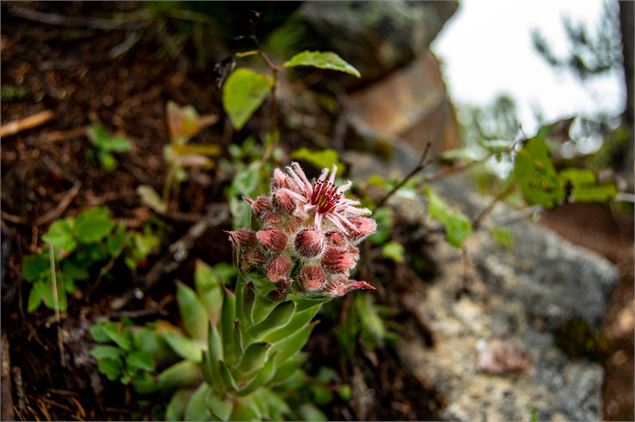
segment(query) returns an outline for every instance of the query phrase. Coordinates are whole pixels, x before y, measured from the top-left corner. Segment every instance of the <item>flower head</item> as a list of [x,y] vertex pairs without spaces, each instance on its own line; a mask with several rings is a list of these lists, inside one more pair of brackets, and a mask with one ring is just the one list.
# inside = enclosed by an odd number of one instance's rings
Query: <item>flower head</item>
[[245,271],[259,271],[276,284],[275,295],[282,297],[292,289],[312,295],[335,297],[356,289],[373,289],[368,282],[350,280],[350,272],[355,266],[359,258],[359,251],[355,245],[377,230],[375,221],[368,217],[370,210],[358,207],[361,202],[346,198],[345,193],[351,188],[351,181],[336,187],[335,178],[337,169],[334,165],[332,170],[324,169],[318,179],[309,180],[298,163],[293,162],[285,171],[275,169],[271,182],[271,192],[269,196],[262,196],[254,200],[245,197],[260,225],[260,230],[256,232],[244,228],[228,233],[238,256],[240,270]]

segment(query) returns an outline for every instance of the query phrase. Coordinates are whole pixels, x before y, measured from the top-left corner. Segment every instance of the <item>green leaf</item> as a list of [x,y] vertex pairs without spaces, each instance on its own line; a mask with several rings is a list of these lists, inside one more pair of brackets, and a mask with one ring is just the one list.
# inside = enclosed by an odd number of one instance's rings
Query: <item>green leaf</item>
[[272,345],[264,342],[258,342],[252,344],[246,349],[238,366],[238,370],[243,374],[247,374],[262,366],[266,360]]
[[369,241],[374,245],[380,245],[386,242],[391,238],[393,231],[393,212],[392,208],[387,207],[383,207],[376,210],[373,214],[373,218],[377,223],[377,231],[369,237]]
[[221,314],[221,333],[224,353],[223,354],[224,358],[228,363],[233,364],[238,358],[235,346],[233,334],[235,315],[235,294],[227,289],[224,289],[224,296]]
[[436,194],[427,187],[424,192],[428,199],[428,212],[430,217],[440,222],[444,227],[448,242],[455,247],[460,248],[464,239],[472,233],[472,226],[470,220],[461,213],[452,209]]
[[404,254],[404,249],[403,245],[397,242],[392,241],[385,244],[382,249],[382,253],[384,257],[393,261],[397,263],[405,263]]
[[160,196],[152,186],[148,185],[139,185],[136,190],[136,191],[140,198],[142,203],[158,213],[162,214],[167,212],[167,204],[165,204]]
[[51,224],[46,234],[41,237],[46,243],[53,246],[64,250],[71,253],[77,246],[77,242],[74,235],[74,229],[75,221],[72,219],[63,219],[57,220]]
[[114,360],[118,359],[122,356],[123,352],[122,350],[113,346],[101,345],[93,348],[89,354],[97,360],[107,358],[114,359]]
[[206,348],[206,342],[199,340],[190,339],[181,334],[166,330],[161,332],[162,336],[169,345],[176,353],[176,354],[185,359],[195,362],[202,362],[202,353]]
[[245,397],[235,402],[234,408],[230,420],[235,421],[258,421],[262,419],[261,413],[258,407],[254,401],[252,397]]
[[[32,288],[38,292],[34,294],[33,302],[35,303],[37,297],[39,297],[49,309],[56,310],[56,302],[53,293],[53,285],[50,279],[37,281]],[[57,294],[58,292],[58,299],[57,303],[61,312],[65,312],[67,309],[67,296],[63,286],[60,282],[61,280],[60,273],[57,273],[58,285]],[[33,311],[30,307],[32,298],[30,296],[29,301],[29,311]]]
[[286,360],[285,362],[279,363],[275,376],[270,381],[269,385],[274,386],[282,384],[289,380],[299,369],[303,364],[305,359],[300,356],[296,356]]
[[270,356],[264,365],[258,369],[255,376],[242,388],[235,393],[238,396],[244,396],[248,395],[252,393],[262,386],[269,382],[275,375],[277,366],[275,359],[275,352],[270,355]]
[[145,395],[153,393],[158,389],[158,382],[154,376],[147,372],[140,372],[135,375],[133,382],[133,387],[137,393]]
[[303,328],[310,322],[320,309],[321,303],[300,311],[297,311],[298,306],[296,304],[296,311],[291,319],[287,324],[276,330],[274,330],[264,336],[262,340],[272,343],[276,343],[287,338]]
[[288,61],[283,64],[286,67],[307,66],[338,71],[350,74],[359,78],[361,76],[358,70],[344,60],[335,53],[331,52],[305,51],[295,55]]
[[248,337],[252,339],[261,338],[268,333],[285,325],[289,322],[295,311],[295,303],[289,300],[281,303],[275,307],[263,321],[251,327],[248,332]]
[[207,335],[207,328],[209,319],[206,309],[192,289],[185,285],[179,282],[177,286],[176,298],[178,303],[180,316],[186,331],[192,338],[199,340],[205,340]]
[[149,353],[158,360],[169,360],[175,357],[175,354],[164,339],[162,335],[148,328],[135,328],[132,332],[132,338],[135,349],[140,351]]
[[99,371],[107,376],[108,379],[112,381],[119,379],[119,378],[123,371],[123,366],[120,359],[103,358],[98,360],[97,363]]
[[372,296],[365,294],[360,295],[356,295],[354,300],[355,307],[361,323],[366,332],[370,334],[378,344],[382,345],[386,334],[386,328],[374,305]]
[[45,276],[48,271],[50,276],[50,265],[48,253],[41,253],[30,255],[25,257],[23,263],[22,275],[24,276],[27,281],[31,282],[35,281],[41,277]]
[[331,169],[333,165],[336,165],[340,173],[344,173],[345,167],[343,163],[339,161],[338,153],[334,149],[312,150],[302,147],[292,153],[292,158],[308,162],[321,169],[324,168]]
[[108,209],[104,207],[96,207],[88,210],[80,214],[76,219],[75,232],[80,243],[92,243],[101,241],[104,238],[111,232],[115,224],[110,217],[110,213]]
[[569,168],[561,171],[559,175],[564,182],[569,182],[573,188],[572,196],[575,201],[584,202],[604,202],[614,198],[617,193],[617,188],[612,184],[604,184],[600,185],[596,184],[596,178],[593,172],[585,169]]
[[506,140],[490,140],[482,139],[478,141],[479,144],[490,152],[495,153],[499,153],[506,152],[510,151],[511,145],[510,141]]
[[87,128],[88,137],[90,138],[91,143],[101,151],[108,152],[124,152],[129,150],[133,147],[131,141],[123,137],[117,136],[113,136],[107,133],[103,126],[99,125],[93,125]]
[[283,416],[287,414],[291,411],[289,407],[285,401],[279,395],[267,388],[262,388],[259,392],[263,400],[269,408],[270,412],[270,420],[283,420]]
[[28,306],[27,308],[28,312],[33,312],[39,307],[43,300],[43,294],[41,286],[42,282],[36,282],[31,289],[28,299]]
[[155,367],[154,361],[151,353],[147,352],[140,351],[136,351],[129,354],[126,358],[126,366],[129,368],[135,368],[147,371],[154,371]]
[[524,199],[530,204],[537,204],[550,208],[563,201],[565,194],[561,181],[556,172],[552,161],[549,156],[547,146],[542,138],[531,138],[526,142],[518,153],[515,160],[513,172],[514,179],[518,185]]
[[513,233],[508,229],[504,227],[490,227],[489,230],[490,235],[495,243],[507,249],[512,249],[514,245],[515,241]]
[[173,365],[166,369],[157,376],[159,387],[163,390],[167,390],[175,388],[182,388],[191,386],[201,381],[201,366],[195,362],[184,360]]
[[222,308],[223,298],[223,283],[216,271],[202,261],[196,261],[194,280],[195,278],[195,287],[201,302],[205,308],[209,319],[215,324],[219,321]]
[[300,413],[304,421],[317,421],[321,422],[324,421],[328,421],[328,419],[324,413],[312,403],[304,403],[300,408]]
[[115,343],[121,348],[126,351],[130,351],[132,347],[132,337],[130,332],[126,329],[130,322],[120,321],[118,322],[107,322],[101,323],[101,327],[103,328],[103,332],[107,335],[109,339]]
[[305,345],[313,328],[317,325],[318,321],[314,321],[288,338],[276,344],[274,349],[278,352],[276,356],[277,363],[280,363],[291,357],[302,349]]
[[233,408],[233,401],[228,399],[222,399],[217,395],[210,391],[206,398],[206,403],[209,408],[215,417],[223,421],[227,421],[231,415]]
[[249,69],[243,68],[239,68],[230,74],[223,87],[223,92],[222,96],[223,106],[236,130],[240,130],[253,114],[261,105],[271,90],[273,85],[273,81],[271,77]]
[[104,322],[100,322],[93,325],[89,328],[89,331],[94,340],[100,343],[105,343],[110,342],[110,337],[107,333],[104,328]]
[[185,421],[206,421],[211,419],[211,412],[207,404],[207,397],[210,391],[208,385],[204,383],[202,383],[192,396],[185,410]]
[[184,417],[186,407],[190,400],[193,394],[193,390],[186,389],[182,389],[177,391],[172,397],[167,406],[166,411],[166,420],[171,421],[182,421]]
[[65,279],[69,278],[73,280],[84,280],[89,279],[90,275],[86,267],[79,264],[80,263],[75,262],[69,258],[70,259],[64,259],[61,264],[61,271]]

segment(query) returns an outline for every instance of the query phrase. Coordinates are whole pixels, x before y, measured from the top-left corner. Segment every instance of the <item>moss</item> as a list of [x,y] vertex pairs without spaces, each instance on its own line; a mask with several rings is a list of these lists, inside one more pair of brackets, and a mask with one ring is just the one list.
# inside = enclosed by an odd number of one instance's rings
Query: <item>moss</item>
[[609,342],[599,329],[593,327],[587,322],[581,319],[575,319],[566,322],[557,327],[553,332],[556,346],[570,358],[586,358],[600,363],[606,360],[609,350]]

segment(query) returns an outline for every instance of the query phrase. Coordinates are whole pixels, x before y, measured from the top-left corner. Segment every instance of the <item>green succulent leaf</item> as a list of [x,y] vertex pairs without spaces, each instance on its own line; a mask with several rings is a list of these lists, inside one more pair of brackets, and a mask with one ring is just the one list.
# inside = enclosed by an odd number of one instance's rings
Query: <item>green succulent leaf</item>
[[179,308],[181,319],[187,333],[195,339],[200,340],[206,339],[208,323],[209,319],[207,311],[195,292],[187,286],[179,282],[177,285],[176,297]]
[[301,330],[298,331],[285,340],[280,342],[275,345],[275,350],[278,352],[276,356],[277,362],[278,364],[285,361],[303,348],[307,341],[313,328],[317,325],[318,321],[314,321]]
[[279,362],[275,376],[270,380],[269,384],[272,386],[276,386],[284,383],[290,379],[301,367],[305,360],[301,355],[299,355],[288,359],[284,362]]
[[223,305],[221,312],[221,336],[223,344],[224,358],[228,363],[233,364],[238,358],[237,351],[235,345],[233,332],[234,328],[235,314],[235,297],[234,293],[225,288],[224,293]]
[[284,67],[308,66],[323,69],[333,70],[343,72],[357,77],[361,77],[359,71],[335,53],[331,52],[309,51],[305,51],[295,55],[288,61],[284,63]]
[[155,331],[148,328],[142,328],[135,328],[132,332],[132,336],[134,347],[137,350],[149,353],[157,359],[166,361],[175,357],[175,354],[164,339],[162,335]]
[[428,199],[428,212],[430,217],[440,222],[444,227],[448,242],[455,247],[460,248],[464,239],[472,233],[472,226],[470,220],[460,212],[454,210],[448,205],[435,193],[428,188],[424,188],[424,193]]
[[167,406],[166,411],[166,420],[171,421],[182,421],[184,418],[186,408],[194,392],[193,390],[187,389],[181,389],[176,392],[172,397]]
[[142,394],[150,394],[155,392],[158,388],[158,382],[155,377],[147,372],[141,372],[136,374],[132,382],[134,388],[137,393]]
[[243,374],[247,374],[262,366],[268,357],[268,353],[272,346],[270,343],[262,342],[258,342],[252,344],[246,349],[238,366],[238,371]]
[[186,421],[206,421],[211,419],[212,415],[210,409],[207,404],[207,397],[210,392],[208,385],[204,383],[202,383],[191,397],[185,409],[185,413],[184,417]]
[[222,399],[217,395],[211,392],[206,396],[206,403],[209,408],[215,417],[223,421],[227,421],[230,417],[233,410],[233,401],[226,399]]
[[206,348],[207,346],[205,341],[192,339],[175,332],[165,330],[161,332],[164,339],[177,355],[192,362],[202,362],[202,353]]
[[273,81],[271,77],[246,68],[239,68],[230,74],[223,87],[222,99],[224,108],[228,115],[235,129],[240,130],[253,114],[262,104],[273,87]]
[[168,390],[172,389],[189,387],[201,381],[201,366],[195,362],[184,360],[173,365],[166,369],[158,375],[157,379],[159,388],[163,390]]
[[321,303],[297,312],[298,305],[296,305],[296,311],[290,321],[285,325],[277,329],[270,332],[263,337],[264,342],[276,343],[285,339],[304,327],[306,327],[320,309]]
[[244,397],[236,401],[234,407],[230,420],[235,421],[255,421],[262,420],[262,414],[257,404],[251,396],[249,397]]
[[256,373],[249,383],[235,393],[238,397],[248,395],[252,393],[267,383],[275,376],[277,367],[275,359],[275,351],[270,356],[266,362]]
[[288,300],[277,305],[263,321],[251,327],[248,332],[248,338],[253,339],[261,338],[268,333],[285,325],[289,322],[295,311],[295,302]]

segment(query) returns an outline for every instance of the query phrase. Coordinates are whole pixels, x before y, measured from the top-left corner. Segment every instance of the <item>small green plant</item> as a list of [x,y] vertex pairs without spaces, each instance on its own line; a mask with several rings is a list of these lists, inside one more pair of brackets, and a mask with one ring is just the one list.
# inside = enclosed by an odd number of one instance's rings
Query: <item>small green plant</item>
[[[107,208],[99,207],[84,211],[74,218],[70,217],[56,220],[42,237],[48,248],[43,252],[25,257],[22,272],[24,277],[32,286],[28,301],[28,311],[34,311],[43,303],[47,308],[63,311],[67,309],[67,295],[76,292],[76,282],[88,280],[91,276],[91,270],[98,265],[105,264],[100,270],[99,277],[103,276],[112,266],[108,264],[124,254],[128,266],[133,268],[149,254],[159,243],[158,237],[149,231],[145,233],[127,232],[124,226],[116,224]],[[52,267],[50,252],[54,253]],[[57,289],[57,298],[52,294]],[[54,279],[58,286],[52,285]],[[51,272],[55,270],[55,279]]]
[[114,154],[128,151],[133,148],[130,140],[124,137],[109,134],[104,127],[98,124],[95,124],[88,127],[86,132],[90,140],[92,147],[87,153],[89,157],[97,161],[103,170],[110,173],[116,169],[118,164]]

